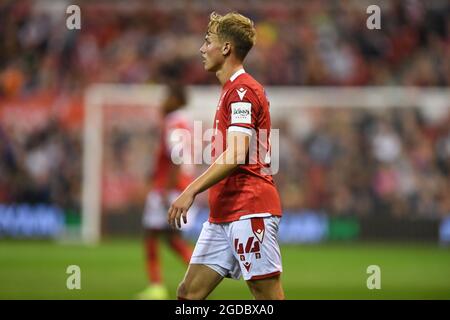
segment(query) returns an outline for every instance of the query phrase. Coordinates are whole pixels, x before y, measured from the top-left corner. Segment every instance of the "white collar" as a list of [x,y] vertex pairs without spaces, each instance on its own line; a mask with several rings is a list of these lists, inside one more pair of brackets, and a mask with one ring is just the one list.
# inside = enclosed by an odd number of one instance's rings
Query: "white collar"
[[240,69],[233,74],[230,78],[231,83],[232,82],[240,75],[246,72],[245,71],[242,67],[241,69]]

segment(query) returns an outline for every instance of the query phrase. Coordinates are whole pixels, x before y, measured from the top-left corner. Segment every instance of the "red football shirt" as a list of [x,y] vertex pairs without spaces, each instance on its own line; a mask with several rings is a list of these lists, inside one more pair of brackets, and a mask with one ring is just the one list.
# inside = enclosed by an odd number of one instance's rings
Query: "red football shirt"
[[212,159],[216,160],[226,148],[227,132],[234,131],[244,132],[251,135],[250,149],[245,164],[241,164],[227,177],[209,189],[210,223],[221,223],[259,216],[282,215],[280,200],[272,176],[266,171],[270,164],[270,130],[271,124],[268,101],[263,87],[254,79],[242,69],[237,72],[224,84],[214,120],[214,134],[212,138]]
[[[158,190],[162,190],[167,187],[169,175],[168,174],[171,166],[175,166],[171,158],[171,153],[172,149],[171,142],[171,135],[174,129],[183,129],[192,131],[187,117],[183,111],[179,110],[167,114],[163,119],[160,138],[159,147],[157,158],[154,169],[153,180],[153,187]],[[187,166],[181,163],[179,174],[176,181],[175,190],[182,191],[192,182],[193,176]]]

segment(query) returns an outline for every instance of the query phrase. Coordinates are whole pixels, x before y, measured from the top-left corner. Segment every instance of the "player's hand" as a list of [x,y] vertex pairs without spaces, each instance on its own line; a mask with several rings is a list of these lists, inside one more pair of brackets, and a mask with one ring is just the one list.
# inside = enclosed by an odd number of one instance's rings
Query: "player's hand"
[[187,221],[187,213],[193,202],[195,198],[194,194],[190,193],[190,192],[186,190],[173,202],[168,211],[168,223],[174,228],[176,227],[181,228],[181,217],[186,225]]

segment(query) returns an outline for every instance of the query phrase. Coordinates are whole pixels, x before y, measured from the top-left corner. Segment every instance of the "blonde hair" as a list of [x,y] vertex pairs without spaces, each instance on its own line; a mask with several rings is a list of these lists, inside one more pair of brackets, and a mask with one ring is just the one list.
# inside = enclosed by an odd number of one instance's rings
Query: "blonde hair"
[[243,61],[250,50],[256,42],[256,31],[252,20],[236,12],[227,13],[227,14],[223,16],[213,11],[210,16],[210,20],[208,26],[208,34],[217,34],[220,41],[230,41],[234,45],[236,57]]

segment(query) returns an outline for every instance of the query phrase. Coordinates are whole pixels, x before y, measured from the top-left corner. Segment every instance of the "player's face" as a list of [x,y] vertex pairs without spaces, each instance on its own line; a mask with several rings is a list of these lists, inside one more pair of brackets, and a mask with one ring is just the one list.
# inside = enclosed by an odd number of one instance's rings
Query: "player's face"
[[205,70],[213,72],[219,70],[224,61],[224,57],[222,54],[222,44],[219,40],[218,36],[214,34],[209,33],[205,36],[205,40],[200,50],[202,57]]

